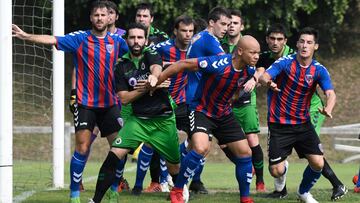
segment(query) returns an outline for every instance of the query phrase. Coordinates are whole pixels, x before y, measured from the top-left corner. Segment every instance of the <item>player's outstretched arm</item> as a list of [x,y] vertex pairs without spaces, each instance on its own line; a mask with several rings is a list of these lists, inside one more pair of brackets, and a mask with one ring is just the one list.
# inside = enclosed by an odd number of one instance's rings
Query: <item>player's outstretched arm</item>
[[51,45],[56,45],[56,41],[57,42],[55,37],[50,35],[40,35],[30,34],[25,32],[16,25],[14,24],[12,24],[12,35],[20,39],[30,41],[36,43]]
[[280,92],[281,90],[278,88],[276,83],[275,83],[271,80],[271,76],[266,72],[262,74],[259,79],[260,84],[273,90],[274,91]]
[[319,112],[328,117],[332,118],[332,111],[335,105],[336,101],[336,95],[334,90],[326,90],[325,93],[327,99],[326,104],[326,106],[321,109],[319,107]]
[[159,85],[173,75],[174,75],[184,70],[195,71],[199,70],[198,69],[198,62],[197,58],[193,58],[191,59],[181,60],[176,62],[172,64],[161,73],[157,84]]

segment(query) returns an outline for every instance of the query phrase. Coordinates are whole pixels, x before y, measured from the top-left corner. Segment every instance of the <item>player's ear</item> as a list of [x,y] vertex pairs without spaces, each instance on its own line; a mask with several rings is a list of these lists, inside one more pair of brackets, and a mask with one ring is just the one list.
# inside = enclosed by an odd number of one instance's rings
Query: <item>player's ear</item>
[[240,47],[238,47],[237,52],[238,55],[241,56],[243,52],[243,49]]
[[287,42],[287,38],[284,38],[284,44],[288,43]]
[[319,44],[317,42],[314,47],[315,51],[318,50],[319,46]]
[[211,19],[210,21],[209,19],[209,25],[212,26],[213,26],[215,22]]
[[177,31],[176,27],[173,31],[174,36],[176,37],[177,35]]

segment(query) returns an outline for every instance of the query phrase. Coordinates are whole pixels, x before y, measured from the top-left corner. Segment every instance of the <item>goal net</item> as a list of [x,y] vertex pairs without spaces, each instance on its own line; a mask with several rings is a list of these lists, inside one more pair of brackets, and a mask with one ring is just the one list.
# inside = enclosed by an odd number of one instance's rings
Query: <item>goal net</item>
[[[37,191],[52,187],[52,113],[52,80],[53,76],[52,67],[52,47],[27,42],[13,38],[13,127],[13,151],[14,173],[13,187],[15,201],[17,196],[25,192]],[[52,0],[12,0],[13,17],[13,24],[16,24],[26,32],[40,34],[51,34],[52,26]]]

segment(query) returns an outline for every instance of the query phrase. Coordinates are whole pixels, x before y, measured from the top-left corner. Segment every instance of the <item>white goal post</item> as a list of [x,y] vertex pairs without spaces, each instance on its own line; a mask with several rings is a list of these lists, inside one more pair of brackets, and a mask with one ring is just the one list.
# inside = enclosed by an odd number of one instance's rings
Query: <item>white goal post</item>
[[[13,14],[12,11],[13,9],[12,0],[1,0],[0,3],[0,87],[0,172],[0,202],[13,202],[13,77],[12,38],[11,27]],[[52,85],[53,101],[52,129],[53,145],[53,188],[64,188],[64,77],[65,73],[64,64],[64,53],[53,48],[53,53],[52,57],[53,61]],[[64,35],[64,0],[52,0],[52,35]]]
[[12,197],[13,189],[12,185],[13,173],[13,168],[12,151],[13,147],[12,138],[12,72],[12,35],[11,31],[12,15],[12,0],[1,0],[0,3],[0,69],[0,137],[0,202],[12,202]]

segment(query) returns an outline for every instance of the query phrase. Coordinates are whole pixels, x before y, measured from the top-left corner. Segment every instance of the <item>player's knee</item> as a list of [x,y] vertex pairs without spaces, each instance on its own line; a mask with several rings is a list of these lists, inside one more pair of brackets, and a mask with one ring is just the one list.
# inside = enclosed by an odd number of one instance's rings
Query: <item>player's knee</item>
[[167,163],[168,172],[172,175],[178,174],[179,173],[180,165],[181,164],[175,164]]
[[83,155],[87,154],[87,153],[89,149],[89,145],[85,143],[77,143],[75,148],[77,152]]
[[194,146],[193,150],[197,153],[203,155],[201,156],[206,156],[206,155],[209,151],[209,147],[204,145],[197,145],[195,146]]
[[269,166],[269,171],[272,177],[276,178],[281,177],[284,173],[285,167],[280,164],[275,164],[277,165],[273,165]]
[[309,162],[310,165],[312,169],[318,171],[322,170],[322,169],[324,166],[324,161],[322,156],[320,157],[315,158],[310,161]]

